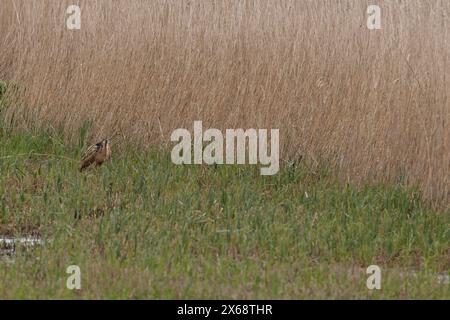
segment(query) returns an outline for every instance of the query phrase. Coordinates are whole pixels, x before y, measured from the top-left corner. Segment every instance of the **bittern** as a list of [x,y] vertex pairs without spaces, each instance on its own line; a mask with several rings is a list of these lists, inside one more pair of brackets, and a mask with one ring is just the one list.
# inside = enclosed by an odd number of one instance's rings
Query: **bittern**
[[103,162],[109,160],[111,156],[111,151],[110,142],[107,138],[89,147],[82,158],[81,163],[80,172],[87,168],[92,164],[95,163],[96,166],[101,166]]

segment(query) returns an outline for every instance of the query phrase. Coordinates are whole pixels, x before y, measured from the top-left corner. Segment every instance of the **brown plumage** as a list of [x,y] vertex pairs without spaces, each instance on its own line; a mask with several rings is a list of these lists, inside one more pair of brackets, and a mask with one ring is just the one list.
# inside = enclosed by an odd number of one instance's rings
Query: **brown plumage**
[[81,161],[80,172],[87,168],[92,164],[99,166],[105,161],[109,160],[111,156],[111,152],[110,141],[107,139],[105,139],[100,142],[93,145],[88,148]]

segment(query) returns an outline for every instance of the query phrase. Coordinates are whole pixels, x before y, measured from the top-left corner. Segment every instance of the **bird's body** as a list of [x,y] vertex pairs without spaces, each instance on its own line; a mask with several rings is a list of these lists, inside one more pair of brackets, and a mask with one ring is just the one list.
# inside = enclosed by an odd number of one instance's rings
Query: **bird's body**
[[95,163],[96,166],[100,166],[104,162],[110,159],[111,155],[110,141],[108,139],[104,139],[104,140],[89,147],[86,152],[81,161],[80,172],[87,168],[92,164]]

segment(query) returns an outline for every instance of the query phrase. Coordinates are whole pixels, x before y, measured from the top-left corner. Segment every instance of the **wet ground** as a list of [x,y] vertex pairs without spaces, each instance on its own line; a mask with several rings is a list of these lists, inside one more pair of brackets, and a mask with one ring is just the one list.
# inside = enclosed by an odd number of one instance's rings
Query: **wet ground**
[[26,249],[30,249],[36,246],[39,246],[44,244],[43,240],[36,236],[30,236],[16,237],[16,238],[8,236],[4,236],[0,235],[0,259],[14,256],[18,247],[24,248]]

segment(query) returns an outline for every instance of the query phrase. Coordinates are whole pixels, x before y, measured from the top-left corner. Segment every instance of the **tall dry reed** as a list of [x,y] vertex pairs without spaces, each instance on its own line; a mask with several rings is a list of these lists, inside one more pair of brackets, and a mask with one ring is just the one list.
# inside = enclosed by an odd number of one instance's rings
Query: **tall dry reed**
[[[286,1],[202,0],[180,1],[112,0],[58,1],[0,0],[0,79],[17,84],[17,98],[4,116],[6,123],[15,128],[40,129],[49,125],[63,129],[69,141],[77,138],[79,126],[87,119],[94,121],[89,137],[98,138],[120,131],[126,141],[144,145],[166,142],[173,128],[191,127],[194,120],[204,120],[204,126],[223,128],[280,128],[283,159],[302,157],[313,164],[325,161],[332,164],[340,177],[354,181],[402,181],[420,186],[425,197],[447,207],[449,201],[450,169],[450,58],[450,2],[443,0],[381,1],[382,30],[367,30],[367,5],[374,1],[298,0]],[[82,8],[81,31],[66,30],[66,7],[74,2]]]

